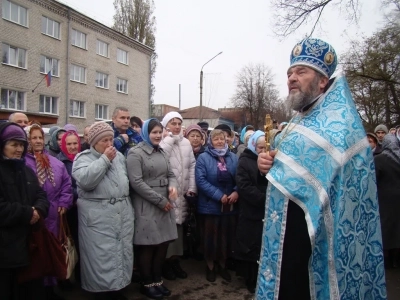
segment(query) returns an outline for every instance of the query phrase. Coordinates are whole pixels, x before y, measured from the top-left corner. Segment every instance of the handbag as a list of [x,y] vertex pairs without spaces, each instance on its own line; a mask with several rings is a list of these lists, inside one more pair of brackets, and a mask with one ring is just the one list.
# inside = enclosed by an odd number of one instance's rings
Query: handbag
[[60,237],[59,240],[61,241],[62,247],[65,253],[65,261],[67,266],[67,270],[66,279],[69,279],[73,272],[78,261],[78,254],[75,245],[75,243],[70,232],[70,229],[68,223],[66,219],[66,215],[65,214],[60,217],[60,228],[59,233]]
[[40,218],[35,224],[31,226],[31,230],[29,238],[29,247],[28,247],[30,259],[30,263],[28,266],[21,268],[18,277],[18,282],[22,283],[33,280],[42,278],[46,276],[53,276],[61,280],[66,279],[67,267],[65,259],[65,253],[59,241],[46,227],[43,218]]

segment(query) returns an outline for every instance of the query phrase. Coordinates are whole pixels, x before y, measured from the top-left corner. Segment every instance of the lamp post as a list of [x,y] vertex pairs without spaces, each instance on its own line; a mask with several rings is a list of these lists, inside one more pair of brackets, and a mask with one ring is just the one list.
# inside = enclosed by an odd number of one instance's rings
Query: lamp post
[[209,60],[202,66],[200,74],[200,114],[199,118],[201,122],[203,120],[202,113],[202,105],[203,83],[203,70],[204,66],[210,62],[211,61],[218,56],[223,53],[222,51],[220,52]]

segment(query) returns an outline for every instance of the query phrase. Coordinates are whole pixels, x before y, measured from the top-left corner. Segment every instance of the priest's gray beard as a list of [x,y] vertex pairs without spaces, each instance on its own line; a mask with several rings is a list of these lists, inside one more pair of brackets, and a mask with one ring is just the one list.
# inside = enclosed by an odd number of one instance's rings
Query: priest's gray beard
[[286,104],[288,108],[296,111],[300,111],[306,106],[312,103],[315,99],[315,98],[321,94],[319,85],[320,77],[316,76],[310,84],[307,90],[303,91],[299,86],[299,88],[298,92],[293,94],[289,94],[287,98]]

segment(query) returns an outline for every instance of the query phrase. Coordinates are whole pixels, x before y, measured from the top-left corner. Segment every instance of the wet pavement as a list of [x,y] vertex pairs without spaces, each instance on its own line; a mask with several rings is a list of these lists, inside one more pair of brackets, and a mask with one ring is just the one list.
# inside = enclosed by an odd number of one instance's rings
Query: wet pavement
[[[188,274],[188,279],[179,279],[172,281],[165,280],[164,284],[172,291],[172,295],[164,299],[171,300],[207,300],[211,299],[248,300],[254,299],[254,294],[250,294],[247,290],[243,279],[239,277],[234,276],[234,272],[230,271],[232,278],[232,282],[224,281],[221,277],[217,276],[217,280],[213,283],[208,282],[205,277],[205,263],[190,259],[181,261],[181,266]],[[386,272],[386,278],[388,297],[389,300],[395,300],[400,299],[400,269],[388,269]],[[58,293],[66,299],[77,300],[90,299],[94,298],[91,294],[86,292],[75,286],[72,291],[65,291]],[[131,300],[143,300],[148,299],[139,293],[139,284],[133,283],[123,290],[124,295]]]

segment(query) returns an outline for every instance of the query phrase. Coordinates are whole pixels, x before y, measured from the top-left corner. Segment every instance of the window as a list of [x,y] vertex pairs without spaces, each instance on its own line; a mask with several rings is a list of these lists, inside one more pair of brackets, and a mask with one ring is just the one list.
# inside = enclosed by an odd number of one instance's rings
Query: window
[[40,95],[39,104],[39,112],[43,113],[54,114],[58,114],[58,97],[55,97]]
[[2,15],[3,18],[12,22],[14,22],[23,26],[27,26],[27,9],[14,3],[7,0],[3,0]]
[[71,100],[70,103],[70,116],[73,117],[84,117],[85,115],[85,103],[81,101],[73,100]]
[[24,110],[25,106],[25,93],[23,92],[12,90],[6,89],[2,89],[1,92],[1,108],[3,109],[18,110]]
[[108,90],[108,75],[103,73],[97,72],[96,71],[96,76],[95,85],[98,87],[107,88]]
[[105,105],[96,104],[95,107],[95,117],[96,119],[100,119],[107,120],[108,118],[108,107],[109,106]]
[[96,47],[97,51],[96,53],[103,56],[108,57],[108,46],[110,46],[106,43],[102,41],[98,40],[97,41],[97,45]]
[[86,68],[76,65],[71,64],[70,76],[70,80],[79,82],[84,83],[86,83]]
[[59,60],[41,55],[40,60],[40,72],[47,74],[51,69],[51,75],[54,76],[59,76]]
[[2,63],[22,68],[26,68],[26,50],[24,49],[19,48],[6,44],[2,43]]
[[118,92],[127,93],[127,80],[122,79],[118,78],[117,81],[117,86],[116,88]]
[[42,33],[48,35],[57,39],[60,39],[60,23],[46,17],[42,16]]
[[117,61],[124,64],[128,64],[128,52],[118,48],[117,51]]
[[85,49],[86,49],[86,34],[74,29],[72,29],[72,45]]

